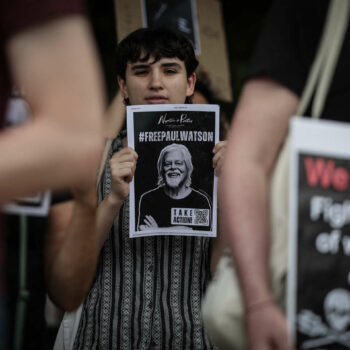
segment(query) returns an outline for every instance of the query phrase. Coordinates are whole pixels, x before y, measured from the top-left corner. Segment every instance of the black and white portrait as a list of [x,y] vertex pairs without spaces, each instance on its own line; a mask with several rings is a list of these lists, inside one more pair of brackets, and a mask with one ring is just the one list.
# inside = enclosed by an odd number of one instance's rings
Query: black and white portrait
[[209,229],[211,225],[211,212],[212,207],[210,197],[203,191],[197,190],[191,187],[191,177],[193,170],[192,157],[187,147],[181,144],[173,143],[163,148],[160,153],[157,163],[158,178],[157,187],[150,190],[142,195],[139,202],[138,221],[138,229],[142,231],[147,230],[152,228],[176,226],[180,229]]

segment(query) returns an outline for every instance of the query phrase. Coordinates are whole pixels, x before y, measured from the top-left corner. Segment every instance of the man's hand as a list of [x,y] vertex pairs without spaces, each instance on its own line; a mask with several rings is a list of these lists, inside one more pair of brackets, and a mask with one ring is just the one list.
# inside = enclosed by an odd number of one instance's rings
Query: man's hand
[[252,350],[292,350],[293,348],[288,342],[287,327],[285,318],[281,311],[275,303],[271,302],[272,303],[258,309],[252,309],[246,313],[246,317],[245,321],[246,325],[247,345],[247,349]]
[[154,218],[150,215],[146,215],[144,219],[144,220],[143,224],[139,227],[141,231],[157,228],[158,228],[158,225]]
[[220,177],[222,165],[223,164],[225,151],[226,149],[227,141],[219,141],[221,142],[217,143],[213,149],[214,156],[213,159],[213,166],[215,170],[215,175]]
[[110,195],[117,201],[124,201],[129,194],[129,184],[132,180],[136,168],[136,164],[138,156],[134,150],[128,147],[119,151],[113,155],[109,162],[111,171],[112,185],[112,189]]

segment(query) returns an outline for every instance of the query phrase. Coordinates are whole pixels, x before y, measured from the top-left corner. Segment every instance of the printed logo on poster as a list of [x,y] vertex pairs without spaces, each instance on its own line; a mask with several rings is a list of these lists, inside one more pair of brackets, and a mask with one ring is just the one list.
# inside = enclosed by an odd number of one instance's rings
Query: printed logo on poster
[[200,226],[209,226],[210,221],[209,220],[209,209],[182,208],[171,208],[171,224],[175,225],[179,225],[179,224],[183,225]]

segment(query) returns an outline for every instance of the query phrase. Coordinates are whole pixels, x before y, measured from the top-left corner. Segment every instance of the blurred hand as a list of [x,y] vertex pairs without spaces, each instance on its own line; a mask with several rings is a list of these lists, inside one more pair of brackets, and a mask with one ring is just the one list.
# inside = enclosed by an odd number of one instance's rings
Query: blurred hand
[[271,302],[271,304],[264,306],[266,307],[251,310],[246,313],[246,320],[247,350],[293,350],[293,348],[288,341],[288,337],[286,319],[279,308],[275,303]]
[[129,194],[129,183],[131,182],[135,172],[138,155],[132,148],[126,147],[114,154],[110,161],[109,161],[111,172],[112,187],[111,191],[110,196],[117,200],[124,201]]

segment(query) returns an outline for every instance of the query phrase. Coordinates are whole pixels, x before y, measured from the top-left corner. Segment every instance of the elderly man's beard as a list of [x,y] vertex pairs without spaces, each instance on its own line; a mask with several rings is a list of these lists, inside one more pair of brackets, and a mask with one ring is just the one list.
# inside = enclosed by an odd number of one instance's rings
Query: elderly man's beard
[[179,170],[175,170],[174,172],[173,170],[165,173],[165,179],[166,185],[172,189],[175,189],[183,187],[185,183],[186,179],[186,173]]

